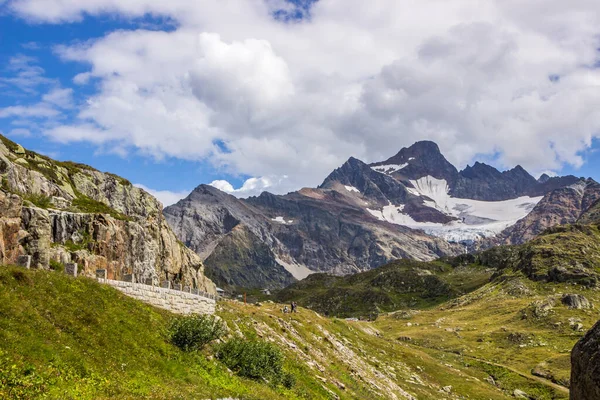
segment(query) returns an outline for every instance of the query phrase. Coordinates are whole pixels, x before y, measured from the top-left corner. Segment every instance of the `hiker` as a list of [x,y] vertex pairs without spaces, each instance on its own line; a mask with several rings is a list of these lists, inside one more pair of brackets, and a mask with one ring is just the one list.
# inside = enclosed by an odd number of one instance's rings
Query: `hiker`
[[289,310],[287,304],[286,306],[284,306],[283,311],[284,315],[286,313],[289,313]]
[[293,301],[291,305],[292,309],[292,312],[296,313],[297,311],[297,304],[294,300],[294,303]]

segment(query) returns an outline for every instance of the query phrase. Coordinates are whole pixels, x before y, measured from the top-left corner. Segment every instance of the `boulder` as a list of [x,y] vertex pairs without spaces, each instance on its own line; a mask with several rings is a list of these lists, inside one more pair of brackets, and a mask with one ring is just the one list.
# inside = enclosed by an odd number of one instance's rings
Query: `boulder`
[[568,307],[574,309],[587,309],[592,308],[592,306],[588,299],[582,295],[576,294],[566,294],[562,296],[561,302]]
[[530,399],[530,397],[524,391],[517,389],[515,389],[513,393],[513,395],[515,398],[522,399]]
[[571,375],[570,400],[581,400],[600,399],[600,321],[590,330],[586,334],[574,347],[571,354]]

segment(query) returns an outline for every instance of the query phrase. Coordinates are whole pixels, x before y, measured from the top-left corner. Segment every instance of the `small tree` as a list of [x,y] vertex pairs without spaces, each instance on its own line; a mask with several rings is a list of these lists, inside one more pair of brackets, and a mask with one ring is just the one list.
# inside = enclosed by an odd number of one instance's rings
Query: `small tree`
[[212,341],[221,338],[226,332],[226,326],[222,320],[212,315],[192,315],[177,318],[173,320],[168,330],[171,343],[185,351],[190,351],[199,350]]

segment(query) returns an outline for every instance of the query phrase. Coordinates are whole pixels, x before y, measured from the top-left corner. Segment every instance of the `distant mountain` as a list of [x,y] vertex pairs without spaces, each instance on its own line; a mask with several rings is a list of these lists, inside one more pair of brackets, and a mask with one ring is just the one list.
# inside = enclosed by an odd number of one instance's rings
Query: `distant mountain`
[[183,242],[198,253],[205,262],[207,274],[219,285],[229,287],[282,287],[296,279],[301,279],[316,271],[346,274],[376,267],[396,258],[409,258],[419,260],[428,260],[444,255],[461,253],[461,247],[403,226],[381,222],[363,210],[363,204],[347,190],[306,189],[283,196],[278,196],[267,193],[244,200],[236,198],[210,186],[201,185],[186,198],[164,210],[164,215],[172,228]]
[[371,269],[396,259],[406,258],[422,261],[465,252],[465,244],[473,248],[494,243],[490,240],[502,233],[508,241],[512,240],[507,230],[529,214],[549,192],[576,184],[580,179],[573,176],[555,177],[544,176],[537,180],[520,166],[504,172],[478,162],[460,172],[447,160],[433,141],[422,141],[402,150],[385,161],[368,164],[352,157],[328,175],[318,188],[306,188],[284,195],[276,195],[266,192],[256,197],[238,199],[209,186],[201,185],[186,198],[164,210],[165,217],[180,240],[199,254],[207,266],[207,274],[220,285],[234,287],[281,287],[296,279],[301,279],[314,271],[342,275]]

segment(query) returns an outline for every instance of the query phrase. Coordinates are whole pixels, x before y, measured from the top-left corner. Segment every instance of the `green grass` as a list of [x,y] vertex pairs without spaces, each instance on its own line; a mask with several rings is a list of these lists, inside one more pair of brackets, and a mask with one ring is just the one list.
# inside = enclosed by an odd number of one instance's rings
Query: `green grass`
[[438,261],[428,263],[405,260],[398,260],[376,269],[354,275],[339,277],[323,274],[315,274],[276,293],[277,300],[284,302],[296,301],[300,304],[327,315],[342,317],[376,317],[379,313],[408,308],[430,308],[471,291],[487,283],[492,275],[492,271],[476,265],[452,265],[448,262]]
[[[509,281],[485,286],[451,301],[431,308],[402,315],[395,313],[383,315],[374,323],[325,318],[305,308],[294,314],[282,314],[280,304],[245,305],[239,302],[220,302],[218,314],[229,326],[231,334],[251,341],[266,340],[280,348],[283,356],[283,370],[296,378],[292,388],[235,376],[214,358],[216,344],[199,351],[186,353],[169,343],[168,331],[173,315],[124,296],[112,288],[85,278],[73,278],[57,272],[29,270],[13,267],[0,267],[0,398],[123,399],[174,399],[231,397],[247,399],[330,399],[333,393],[343,399],[385,399],[404,390],[419,399],[438,399],[444,397],[440,389],[449,385],[457,398],[488,399],[508,399],[517,388],[539,399],[566,399],[565,392],[549,380],[534,377],[530,371],[541,364],[558,383],[568,375],[568,353],[582,333],[555,324],[577,316],[587,328],[596,319],[591,310],[570,310],[558,303],[547,317],[522,319],[522,313],[533,301],[542,300],[564,286],[528,282],[530,297],[516,297],[506,293]],[[568,292],[584,293],[592,302],[600,302],[600,295],[572,284]],[[510,335],[521,331],[525,336]],[[527,347],[518,347],[522,340]]]
[[57,272],[30,271],[14,267],[0,267],[0,399],[22,398],[101,399],[105,398],[126,399],[132,398],[165,399],[210,398],[231,396],[252,399],[267,399],[280,398],[283,390],[275,390],[267,385],[233,376],[219,363],[207,357],[211,354],[198,352],[184,353],[168,342],[166,331],[172,315],[121,295],[118,291],[85,278],[73,278]]
[[76,193],[77,197],[72,201],[72,206],[77,212],[87,213],[108,214],[114,218],[120,220],[131,220],[131,217],[119,212],[105,204],[101,202],[88,197],[80,193]]
[[43,209],[47,209],[51,207],[52,203],[50,197],[40,194],[21,194],[22,198],[27,201],[31,203],[35,206]]

